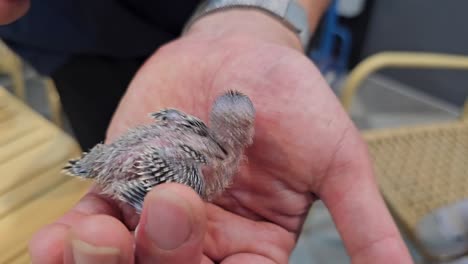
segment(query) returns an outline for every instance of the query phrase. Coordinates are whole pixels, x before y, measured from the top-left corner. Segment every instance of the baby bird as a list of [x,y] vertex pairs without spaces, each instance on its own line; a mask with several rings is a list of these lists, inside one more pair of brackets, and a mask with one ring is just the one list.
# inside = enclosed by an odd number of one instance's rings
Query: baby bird
[[232,181],[242,159],[244,149],[253,143],[254,130],[255,110],[251,100],[245,95],[237,91],[229,91],[215,99],[210,115],[210,127],[206,126],[204,122],[197,118],[175,109],[165,109],[149,115],[156,121],[154,123],[134,128],[130,130],[111,144],[98,144],[79,159],[70,161],[64,169],[65,173],[70,175],[88,179],[93,179],[101,186],[103,194],[127,203],[134,207],[138,213],[141,213],[144,197],[153,187],[161,183],[172,182],[188,185],[196,191],[204,200],[209,201],[221,194]]

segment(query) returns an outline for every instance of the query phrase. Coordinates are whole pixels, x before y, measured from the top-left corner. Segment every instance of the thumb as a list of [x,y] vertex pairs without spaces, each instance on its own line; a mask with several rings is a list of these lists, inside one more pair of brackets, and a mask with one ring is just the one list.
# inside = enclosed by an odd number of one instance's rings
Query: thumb
[[201,263],[203,248],[203,243],[206,226],[205,205],[198,195],[190,188],[186,186],[178,184],[165,184],[157,186],[146,196],[141,220],[136,235],[136,256],[138,264],[149,263]]

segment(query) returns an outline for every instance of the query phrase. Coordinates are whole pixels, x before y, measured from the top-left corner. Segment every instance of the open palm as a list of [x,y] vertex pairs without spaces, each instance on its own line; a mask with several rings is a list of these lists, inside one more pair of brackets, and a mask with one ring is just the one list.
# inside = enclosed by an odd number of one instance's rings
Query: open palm
[[[39,232],[31,243],[31,254],[38,263],[78,263],[72,247],[78,245],[83,250],[86,263],[100,263],[104,259],[118,259],[122,263],[167,263],[287,263],[310,207],[316,199],[322,199],[330,211],[354,263],[411,263],[410,258],[377,190],[365,146],[361,140],[357,131],[314,66],[300,53],[285,47],[240,36],[222,39],[191,36],[163,47],[144,65],[131,84],[116,113],[108,132],[108,141],[112,141],[130,128],[151,121],[146,114],[164,107],[175,107],[207,121],[211,104],[216,97],[228,89],[240,90],[251,98],[257,111],[254,144],[246,152],[248,161],[243,164],[231,187],[214,203],[203,203],[189,187],[172,184],[158,186],[147,196],[141,220],[129,207],[109,200],[93,190],[73,209],[58,221]],[[139,224],[136,239],[130,232]],[[118,257],[111,254],[115,248],[119,252]],[[86,241],[85,246],[75,241]],[[96,247],[86,252],[89,245]]]

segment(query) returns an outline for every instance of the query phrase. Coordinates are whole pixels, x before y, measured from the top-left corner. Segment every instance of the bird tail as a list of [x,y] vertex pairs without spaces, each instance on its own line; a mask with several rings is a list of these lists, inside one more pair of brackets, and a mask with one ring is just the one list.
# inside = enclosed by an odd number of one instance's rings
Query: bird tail
[[92,148],[89,152],[84,152],[80,158],[76,159],[69,160],[68,163],[62,170],[63,173],[72,176],[83,178],[94,178],[97,176],[93,172],[93,168],[97,160],[102,156],[106,149],[106,145],[102,144],[98,144]]
[[62,169],[62,173],[71,176],[83,178],[93,178],[93,177],[89,172],[89,170],[85,167],[87,166],[83,166],[83,158],[85,158],[87,154],[88,153],[83,153],[82,157],[77,159],[73,159],[69,160],[66,166]]

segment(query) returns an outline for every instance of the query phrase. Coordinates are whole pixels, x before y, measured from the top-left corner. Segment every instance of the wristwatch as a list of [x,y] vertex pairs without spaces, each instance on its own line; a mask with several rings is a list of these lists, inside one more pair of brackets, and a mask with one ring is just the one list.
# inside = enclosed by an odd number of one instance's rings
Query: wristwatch
[[206,0],[199,6],[185,27],[184,31],[187,31],[194,22],[200,18],[212,13],[219,11],[236,8],[246,8],[257,9],[263,11],[277,19],[287,27],[298,35],[304,48],[307,48],[311,35],[307,14],[303,7],[295,0]]

